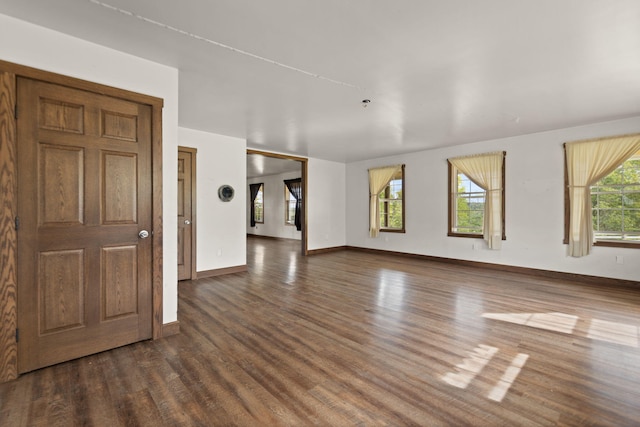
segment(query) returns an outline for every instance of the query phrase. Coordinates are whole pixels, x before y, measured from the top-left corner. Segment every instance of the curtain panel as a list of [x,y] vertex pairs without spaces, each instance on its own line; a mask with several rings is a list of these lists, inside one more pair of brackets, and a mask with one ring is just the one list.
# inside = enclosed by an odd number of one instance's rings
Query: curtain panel
[[501,249],[503,232],[502,228],[503,220],[502,200],[503,194],[503,165],[505,154],[504,152],[493,152],[489,153],[455,158],[448,159],[450,163],[463,173],[477,185],[486,191],[484,211],[484,216],[483,237],[490,249],[498,250]]
[[377,168],[372,168],[368,170],[369,176],[370,217],[370,222],[369,231],[372,238],[378,237],[380,228],[379,205],[379,194],[389,183],[395,174],[402,169],[402,165],[395,165]]
[[284,180],[284,182],[290,192],[296,200],[295,209],[295,217],[294,222],[297,230],[301,232],[301,214],[302,194],[302,190],[301,177],[296,179]]
[[251,228],[256,226],[255,217],[255,200],[262,184],[260,183],[256,183],[258,184],[251,184],[249,185],[250,189],[250,197],[251,201],[250,212],[250,224]]
[[590,187],[598,181],[612,172],[621,164],[634,154],[640,150],[640,134],[624,136],[585,141],[580,141],[565,143],[565,150],[567,174],[567,181],[569,193],[569,255],[573,257],[580,257],[590,254],[594,239],[592,216],[592,204]]

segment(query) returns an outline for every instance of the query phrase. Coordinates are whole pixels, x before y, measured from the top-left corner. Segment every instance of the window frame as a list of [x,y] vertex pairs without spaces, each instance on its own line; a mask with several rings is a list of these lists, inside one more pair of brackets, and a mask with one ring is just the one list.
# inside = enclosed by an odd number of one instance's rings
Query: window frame
[[[265,203],[264,202],[264,183],[259,183],[260,185],[257,195],[253,202],[254,208],[254,222],[257,224],[264,224],[265,213],[264,208]],[[257,209],[256,209],[258,197],[261,193],[262,197],[262,201],[261,203],[262,209],[262,220],[260,221],[256,220],[255,215],[257,211]]]
[[[284,222],[285,226],[295,226],[295,206],[296,200],[291,193],[288,188],[286,184],[284,184]],[[287,222],[289,211],[291,201],[294,203],[294,213],[293,218],[290,218],[291,222]],[[293,198],[293,200],[290,199]]]
[[[454,223],[454,216],[457,210],[454,206],[454,203],[457,208],[456,198],[453,196],[454,192],[454,188],[453,183],[456,182],[456,189],[455,193],[457,194],[457,178],[458,170],[453,166],[449,160],[447,160],[448,168],[448,229],[447,236],[450,237],[475,238],[482,239],[484,238],[484,224],[482,233],[461,233],[453,231]],[[506,173],[506,166],[505,155],[502,162],[501,193],[502,206],[501,207],[501,223],[502,235],[501,240],[506,241],[506,199],[505,195]],[[485,192],[485,204],[486,202],[486,190]],[[483,213],[483,224],[484,222],[484,211]],[[453,175],[455,171],[455,177]]]
[[[401,168],[400,177],[402,185],[402,197],[401,201],[402,217],[402,228],[390,228],[383,226],[382,221],[380,217],[379,232],[402,233],[406,233],[405,214],[406,210],[406,206],[405,202],[406,198],[405,166],[402,163]],[[378,193],[379,210],[381,207],[384,202],[388,213],[388,206],[389,200],[399,200],[397,199],[390,199],[389,196],[391,181],[398,178],[393,177],[388,183],[383,190],[387,196],[386,198],[382,199]],[[388,218],[388,215],[385,217]]]
[[[570,201],[568,179],[568,170],[567,163],[566,146],[563,145],[564,157],[564,235],[563,244],[569,244],[569,234],[570,212]],[[614,247],[634,249],[640,249],[640,241],[607,240],[595,240],[592,246],[609,247]],[[615,173],[621,165],[636,156],[640,155],[640,151],[627,159],[613,171],[610,173]],[[590,198],[592,195],[590,186],[589,193]],[[594,231],[594,238],[595,236],[595,229]]]

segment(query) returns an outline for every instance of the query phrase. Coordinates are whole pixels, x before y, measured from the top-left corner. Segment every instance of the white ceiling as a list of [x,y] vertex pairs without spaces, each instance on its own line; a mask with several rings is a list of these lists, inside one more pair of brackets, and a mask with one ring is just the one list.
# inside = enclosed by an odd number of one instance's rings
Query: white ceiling
[[290,172],[299,172],[301,177],[302,166],[300,161],[270,157],[258,154],[247,154],[247,178],[253,178],[270,175],[284,174]]
[[[322,0],[55,0],[0,0],[0,13],[9,15],[179,69],[180,126],[247,139],[247,147],[346,162],[640,115],[640,1],[636,0]],[[372,101],[365,109],[361,103],[364,98]]]

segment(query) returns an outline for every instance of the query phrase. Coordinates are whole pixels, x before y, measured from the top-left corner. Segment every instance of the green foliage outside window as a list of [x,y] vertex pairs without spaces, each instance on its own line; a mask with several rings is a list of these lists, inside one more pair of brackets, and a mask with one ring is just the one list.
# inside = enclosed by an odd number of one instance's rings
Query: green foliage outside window
[[284,186],[285,192],[285,224],[290,225],[295,225],[295,209],[296,201],[295,197],[291,194],[286,185]]
[[263,223],[263,208],[262,204],[256,204],[255,207],[255,222]]
[[457,190],[455,199],[456,207],[454,226],[454,232],[459,233],[483,234],[485,194],[487,194],[462,173],[457,173]]
[[403,221],[403,181],[402,172],[396,175],[379,195],[380,229],[397,230],[403,230],[404,226]]
[[591,187],[593,228],[596,240],[640,241],[640,156],[635,156],[625,162],[610,174]]

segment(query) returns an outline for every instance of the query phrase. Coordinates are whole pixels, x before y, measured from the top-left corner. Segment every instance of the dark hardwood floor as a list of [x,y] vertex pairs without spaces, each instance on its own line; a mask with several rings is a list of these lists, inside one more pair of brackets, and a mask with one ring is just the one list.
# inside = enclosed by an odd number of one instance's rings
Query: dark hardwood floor
[[299,242],[249,238],[248,272],[179,283],[179,316],[181,335],[135,344],[22,375],[18,380],[0,385],[0,426],[88,425],[93,426],[268,426],[273,425],[390,426],[527,426],[640,425],[640,288],[599,286],[372,253],[347,250],[300,258]]

